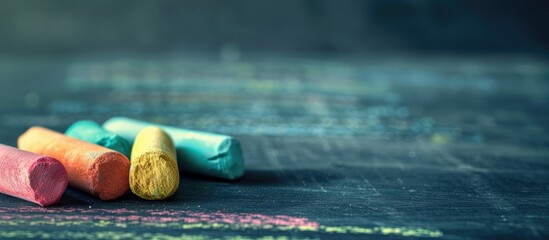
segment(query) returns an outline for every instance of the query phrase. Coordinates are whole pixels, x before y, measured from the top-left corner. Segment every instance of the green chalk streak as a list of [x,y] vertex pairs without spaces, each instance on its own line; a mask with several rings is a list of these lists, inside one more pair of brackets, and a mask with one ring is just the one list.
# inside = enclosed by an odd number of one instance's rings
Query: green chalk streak
[[201,235],[181,234],[171,235],[163,233],[141,233],[118,231],[91,231],[87,232],[83,231],[57,231],[53,232],[16,230],[17,231],[0,231],[0,239],[9,239],[11,238],[20,239],[24,238],[29,239],[87,239],[91,240],[98,239],[125,239],[146,240],[150,239],[161,240],[207,240],[211,239],[218,240],[253,240],[251,239],[269,240],[310,239],[308,238],[298,238],[283,236],[265,236],[251,237],[235,235],[237,236],[227,236],[220,238],[215,238],[205,235]]
[[119,152],[123,154],[129,158],[131,151],[131,146],[127,141],[116,134],[105,130],[98,123],[88,120],[83,120],[74,123],[69,127],[65,133],[68,136],[105,147]]
[[369,227],[371,228],[352,226],[320,226],[321,231],[328,233],[349,234],[369,234],[392,235],[398,235],[408,237],[442,237],[443,233],[438,230],[432,230],[420,228],[400,227]]
[[[0,226],[19,227],[36,227],[36,226],[52,228],[74,228],[91,227],[95,229],[102,228],[129,229],[127,227],[144,227],[150,229],[180,229],[181,231],[192,230],[226,230],[239,231],[260,230],[280,232],[312,232],[333,234],[336,236],[340,234],[371,235],[393,235],[405,237],[426,237],[435,238],[442,237],[443,233],[439,230],[435,229],[431,229],[408,227],[386,227],[388,226],[374,227],[344,226],[330,226],[322,225],[317,228],[304,226],[283,226],[265,225],[243,224],[213,223],[190,223],[170,222],[166,223],[131,221],[127,222],[105,221],[84,221],[80,220],[64,221],[60,221],[40,220],[36,221],[18,220],[0,220]],[[235,237],[230,239],[249,239],[244,237],[240,238]],[[264,239],[271,239],[272,236],[265,236]],[[178,238],[160,238],[163,239],[180,239]],[[139,236],[131,236],[128,238],[135,238]],[[2,237],[0,232],[0,239],[9,237]],[[115,239],[121,236],[111,238]],[[279,239],[278,237],[272,239]],[[92,237],[99,238],[97,236]]]
[[102,125],[104,128],[119,135],[132,143],[139,132],[144,128],[150,126],[156,126],[160,127],[168,133],[174,142],[177,152],[178,164],[181,170],[197,173],[209,176],[232,180],[242,177],[244,173],[244,161],[241,148],[239,141],[230,136],[191,130],[149,123],[127,118],[120,117],[116,117],[110,119]]

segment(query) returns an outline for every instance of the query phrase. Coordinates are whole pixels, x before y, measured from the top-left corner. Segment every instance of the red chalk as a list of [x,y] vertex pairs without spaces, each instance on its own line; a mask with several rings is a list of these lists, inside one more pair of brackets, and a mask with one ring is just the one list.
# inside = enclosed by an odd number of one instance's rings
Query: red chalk
[[59,201],[65,190],[68,182],[68,175],[63,165],[57,160],[53,158],[21,150],[8,146],[0,144],[0,193],[2,193],[36,203],[42,206],[49,206]]

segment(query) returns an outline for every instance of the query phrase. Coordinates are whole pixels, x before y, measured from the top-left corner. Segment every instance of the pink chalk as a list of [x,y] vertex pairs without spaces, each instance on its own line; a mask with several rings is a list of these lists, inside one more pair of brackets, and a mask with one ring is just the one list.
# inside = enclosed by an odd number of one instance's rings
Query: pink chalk
[[53,158],[21,150],[8,146],[0,144],[0,193],[2,193],[36,203],[42,206],[48,206],[58,202],[65,191],[68,181],[68,175],[63,165],[57,160]]

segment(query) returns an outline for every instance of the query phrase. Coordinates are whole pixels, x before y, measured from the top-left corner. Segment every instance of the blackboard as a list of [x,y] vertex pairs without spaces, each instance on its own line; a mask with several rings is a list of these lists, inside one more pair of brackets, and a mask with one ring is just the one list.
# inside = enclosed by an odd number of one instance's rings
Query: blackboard
[[390,58],[347,59],[291,57],[249,57],[236,62],[207,57],[157,56],[125,56],[77,56],[0,58],[0,142],[15,146],[18,135],[34,124],[63,131],[75,120],[90,119],[101,122],[113,116],[124,116],[171,125],[232,135],[241,140],[246,162],[246,175],[238,181],[225,181],[194,175],[183,175],[179,191],[170,199],[163,201],[145,201],[128,193],[116,201],[104,202],[70,187],[58,205],[47,208],[0,194],[0,238],[163,239],[304,239],[427,238],[461,239],[482,238],[547,238],[549,233],[549,64],[545,60],[515,57],[423,57],[405,56]]

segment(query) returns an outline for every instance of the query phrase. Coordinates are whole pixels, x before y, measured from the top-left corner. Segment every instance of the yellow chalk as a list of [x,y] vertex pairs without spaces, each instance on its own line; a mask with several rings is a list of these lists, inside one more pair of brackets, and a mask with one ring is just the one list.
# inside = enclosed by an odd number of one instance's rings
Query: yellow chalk
[[179,185],[179,174],[174,144],[168,135],[164,131],[157,127],[147,127],[140,132],[136,138],[132,149],[129,181],[132,192],[142,198],[149,200],[159,200],[167,198],[176,192]]

